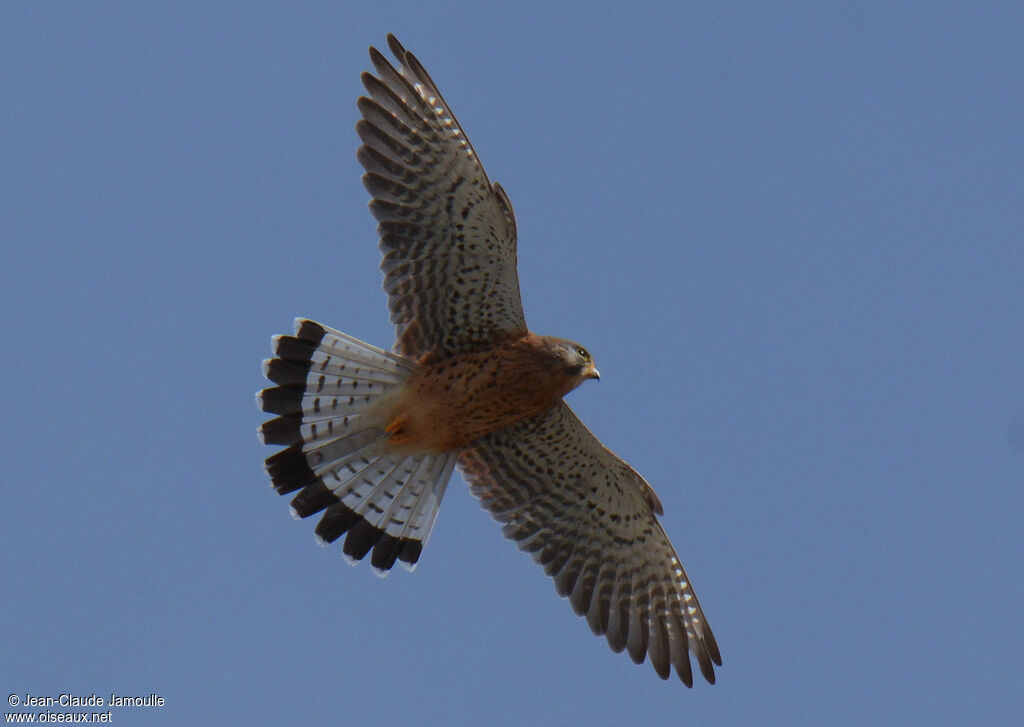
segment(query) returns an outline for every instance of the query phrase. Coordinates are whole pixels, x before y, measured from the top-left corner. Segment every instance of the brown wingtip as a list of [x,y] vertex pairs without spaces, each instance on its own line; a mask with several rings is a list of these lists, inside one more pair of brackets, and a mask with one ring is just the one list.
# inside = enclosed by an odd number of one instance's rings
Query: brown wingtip
[[392,33],[387,33],[387,39],[388,47],[399,60],[404,62],[406,51],[404,47]]

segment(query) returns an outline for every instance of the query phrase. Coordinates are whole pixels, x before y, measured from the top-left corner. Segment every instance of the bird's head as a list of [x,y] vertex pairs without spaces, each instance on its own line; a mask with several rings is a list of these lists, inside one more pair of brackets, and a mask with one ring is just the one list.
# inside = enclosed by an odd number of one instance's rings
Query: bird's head
[[589,352],[582,346],[569,340],[550,337],[537,337],[538,348],[551,372],[560,381],[563,396],[574,389],[587,379],[599,379],[600,375]]

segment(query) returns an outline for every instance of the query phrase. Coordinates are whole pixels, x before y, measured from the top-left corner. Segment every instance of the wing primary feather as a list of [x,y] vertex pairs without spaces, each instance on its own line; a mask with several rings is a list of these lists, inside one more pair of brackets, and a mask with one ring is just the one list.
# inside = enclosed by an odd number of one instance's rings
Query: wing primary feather
[[627,650],[634,663],[639,664],[645,660],[648,646],[648,610],[649,606],[646,594],[643,590],[638,593],[635,588],[631,606],[627,638]]
[[586,614],[593,595],[593,589],[596,581],[598,565],[597,561],[587,560],[581,570],[569,595],[569,599],[574,612],[581,617]]
[[[693,684],[693,678],[688,649],[687,629],[677,614],[670,614],[669,624],[670,659],[679,678],[686,686],[692,688]],[[702,666],[702,671],[709,682],[714,684],[714,673],[709,676]]]
[[667,680],[670,674],[670,661],[668,647],[668,639],[664,622],[659,614],[651,611],[648,651],[651,663],[660,678]]

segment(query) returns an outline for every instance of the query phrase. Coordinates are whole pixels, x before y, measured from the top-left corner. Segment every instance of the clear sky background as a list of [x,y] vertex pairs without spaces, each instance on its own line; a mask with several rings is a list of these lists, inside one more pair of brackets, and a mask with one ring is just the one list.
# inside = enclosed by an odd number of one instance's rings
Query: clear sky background
[[[1024,5],[1007,3],[391,3],[20,3],[0,10],[0,203],[3,403],[0,536],[4,573],[0,689],[20,695],[160,694],[166,707],[114,710],[115,724],[401,724],[1014,725],[1024,713],[1024,148]],[[414,575],[398,570],[384,580],[314,543],[312,522],[295,522],[264,476],[254,396],[271,339],[302,314],[384,347],[391,346],[374,229],[355,156],[358,76],[390,30],[421,58],[460,118],[491,176],[505,186],[518,212],[521,287],[531,328],[585,343],[603,374],[569,399],[598,436],[652,481],[665,505],[664,521],[708,614],[725,659],[717,685],[686,688],[609,651],[454,477],[432,538]]]

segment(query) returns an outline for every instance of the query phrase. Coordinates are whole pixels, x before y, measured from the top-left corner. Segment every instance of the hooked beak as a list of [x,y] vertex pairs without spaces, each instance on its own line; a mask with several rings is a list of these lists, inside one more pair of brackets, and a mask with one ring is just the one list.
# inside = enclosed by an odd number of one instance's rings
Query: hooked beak
[[586,368],[583,373],[583,377],[587,379],[592,379],[599,380],[601,376],[595,366],[591,362]]

